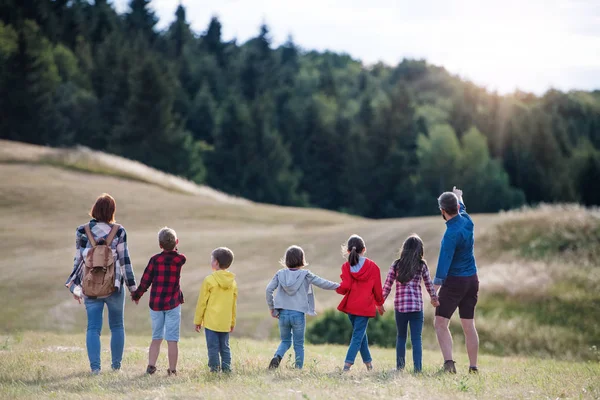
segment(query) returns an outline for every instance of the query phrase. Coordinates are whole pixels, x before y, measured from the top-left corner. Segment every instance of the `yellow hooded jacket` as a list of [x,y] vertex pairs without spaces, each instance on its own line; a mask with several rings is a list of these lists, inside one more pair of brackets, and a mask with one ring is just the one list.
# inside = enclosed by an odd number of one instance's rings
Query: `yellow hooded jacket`
[[226,270],[218,270],[205,278],[201,287],[200,293],[197,304],[194,320],[194,325],[200,325],[213,331],[220,332],[230,332],[235,325],[236,319],[236,307],[238,291],[234,274]]

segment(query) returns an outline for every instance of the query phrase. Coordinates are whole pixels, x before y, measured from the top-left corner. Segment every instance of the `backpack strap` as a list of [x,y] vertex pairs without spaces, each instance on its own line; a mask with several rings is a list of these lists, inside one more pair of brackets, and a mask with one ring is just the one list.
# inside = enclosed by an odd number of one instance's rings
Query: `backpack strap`
[[106,238],[106,246],[107,244],[110,248],[110,245],[114,239],[118,231],[121,226],[117,224],[114,224],[109,234]]
[[94,247],[96,246],[96,242],[91,232],[89,223],[84,225],[84,229],[87,237],[93,248]]

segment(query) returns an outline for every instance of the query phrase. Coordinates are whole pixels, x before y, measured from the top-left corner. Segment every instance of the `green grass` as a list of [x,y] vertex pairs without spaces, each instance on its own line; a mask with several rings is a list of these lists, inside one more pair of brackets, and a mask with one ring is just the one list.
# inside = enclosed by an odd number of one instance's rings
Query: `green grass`
[[[441,357],[438,351],[424,351],[424,374],[395,373],[395,350],[372,348],[375,370],[368,373],[359,361],[348,375],[340,372],[346,349],[342,346],[306,346],[305,370],[297,371],[290,367],[290,359],[285,358],[280,369],[274,372],[268,371],[266,367],[276,347],[277,342],[231,339],[234,372],[230,376],[208,373],[204,335],[183,339],[180,344],[179,375],[173,379],[166,376],[166,345],[158,362],[159,371],[153,376],[144,375],[147,353],[148,337],[128,336],[121,373],[104,372],[99,376],[89,376],[84,335],[41,334],[28,332],[18,338],[8,337],[8,347],[0,349],[0,398],[13,399],[39,398],[102,399],[126,398],[171,399],[201,398],[210,399],[254,399],[277,398],[295,399],[364,398],[380,399],[401,398],[486,399],[575,398],[592,399],[600,397],[600,362],[565,362],[532,358],[483,356],[480,361],[480,376],[467,375],[466,371],[468,364],[464,353],[456,354],[458,375],[446,375],[439,372]],[[111,355],[105,350],[102,355],[103,366],[109,365]],[[108,334],[103,339],[103,349],[108,348]]]

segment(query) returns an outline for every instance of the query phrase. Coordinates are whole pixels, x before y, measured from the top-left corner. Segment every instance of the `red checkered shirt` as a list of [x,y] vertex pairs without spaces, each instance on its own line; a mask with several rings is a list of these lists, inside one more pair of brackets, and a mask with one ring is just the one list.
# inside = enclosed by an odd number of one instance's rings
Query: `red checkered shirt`
[[383,296],[385,300],[391,291],[393,283],[396,282],[396,292],[394,302],[394,307],[396,311],[404,313],[423,311],[423,300],[421,290],[421,279],[423,279],[427,290],[432,298],[436,298],[434,287],[430,277],[429,271],[427,265],[423,261],[421,273],[417,273],[412,280],[404,284],[396,281],[397,274],[392,264],[383,287]]
[[155,255],[151,258],[143,274],[140,285],[132,295],[132,300],[139,300],[151,285],[152,286],[150,295],[149,304],[150,308],[155,311],[166,311],[175,308],[184,302],[183,294],[180,288],[180,280],[181,270],[186,261],[186,256],[175,251],[164,251]]

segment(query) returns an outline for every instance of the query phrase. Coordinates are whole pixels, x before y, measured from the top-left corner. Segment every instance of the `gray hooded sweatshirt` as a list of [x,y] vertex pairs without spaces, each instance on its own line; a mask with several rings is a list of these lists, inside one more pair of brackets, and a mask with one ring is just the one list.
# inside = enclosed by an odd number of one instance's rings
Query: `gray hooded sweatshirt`
[[[305,269],[293,269],[283,268],[277,272],[266,288],[266,299],[270,310],[274,310],[282,309],[298,311],[310,315],[316,315],[315,308],[315,300],[312,285],[319,287],[326,290],[334,290],[338,288],[340,284],[321,278]],[[275,296],[272,295],[277,288],[277,292]]]

